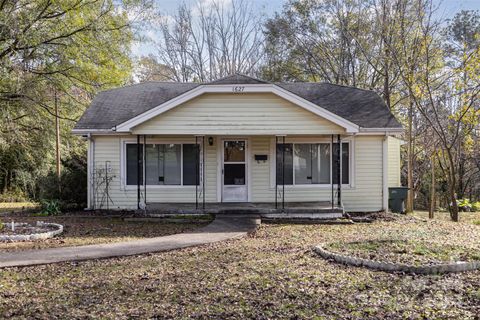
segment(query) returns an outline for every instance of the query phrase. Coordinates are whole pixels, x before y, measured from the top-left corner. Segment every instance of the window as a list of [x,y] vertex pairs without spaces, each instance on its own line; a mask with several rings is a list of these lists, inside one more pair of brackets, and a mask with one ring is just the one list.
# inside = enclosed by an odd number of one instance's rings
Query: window
[[[198,147],[194,144],[147,144],[145,147],[145,162],[146,166],[145,170],[146,182],[147,185],[195,185],[199,178],[199,169],[197,165],[198,153]],[[126,146],[126,177],[127,185],[137,185],[137,179],[138,171],[140,171],[140,184],[143,185],[143,144],[138,151],[136,143],[128,143]]]
[[[293,185],[326,184],[330,184],[332,172],[333,183],[336,184],[338,180],[338,158],[337,154],[338,150],[338,143],[332,145],[329,143],[290,143],[286,144],[277,144],[276,167],[276,174],[277,184]],[[342,184],[349,184],[349,142],[342,142]],[[331,157],[331,149],[334,150]]]
[[[349,144],[347,143],[342,143],[342,184],[349,184]],[[333,147],[333,162],[332,173],[333,183],[336,184],[338,183],[338,177],[339,173],[338,170],[339,166],[338,155],[338,148],[339,144],[334,142]]]

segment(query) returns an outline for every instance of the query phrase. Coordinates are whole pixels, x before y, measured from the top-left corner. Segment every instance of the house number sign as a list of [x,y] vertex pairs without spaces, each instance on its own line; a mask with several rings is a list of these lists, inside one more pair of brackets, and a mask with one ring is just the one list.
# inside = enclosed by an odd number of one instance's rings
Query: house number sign
[[245,88],[245,86],[233,86],[232,88],[232,92],[235,93],[240,93],[244,92]]

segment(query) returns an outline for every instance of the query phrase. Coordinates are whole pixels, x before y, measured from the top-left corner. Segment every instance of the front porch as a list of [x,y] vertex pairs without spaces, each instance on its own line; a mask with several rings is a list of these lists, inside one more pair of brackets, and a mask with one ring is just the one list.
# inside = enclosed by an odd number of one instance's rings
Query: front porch
[[[346,140],[345,136],[332,134],[307,137],[263,136],[246,136],[242,138],[227,136],[202,136],[174,138],[139,135],[131,149],[133,157],[123,159],[127,167],[131,169],[125,176],[132,174],[130,189],[136,191],[137,209],[143,209],[147,215],[197,214],[201,213],[220,214],[236,214],[285,215],[293,214],[312,215],[333,214],[341,217],[344,212],[342,200],[342,181],[344,186],[350,186],[349,173],[353,167],[347,157],[353,151],[352,140]],[[178,145],[176,153],[169,150],[168,154],[162,149],[167,144],[171,150]],[[164,161],[169,158],[178,159],[176,163],[169,162],[167,171]],[[343,179],[345,169],[347,180]],[[124,144],[125,155],[127,149]],[[167,198],[166,193],[172,196]],[[187,145],[191,151],[187,151]]]
[[321,218],[328,219],[341,218],[344,213],[344,209],[327,201],[318,201],[316,202],[291,202],[285,203],[283,208],[281,203],[276,206],[274,202],[258,202],[254,203],[250,202],[232,203],[208,203],[197,205],[194,203],[148,203],[146,208],[148,216],[156,217],[163,216],[183,214],[200,214],[204,213],[220,215],[223,214],[229,215],[240,214],[247,214],[258,215],[265,218],[287,217],[296,218]]

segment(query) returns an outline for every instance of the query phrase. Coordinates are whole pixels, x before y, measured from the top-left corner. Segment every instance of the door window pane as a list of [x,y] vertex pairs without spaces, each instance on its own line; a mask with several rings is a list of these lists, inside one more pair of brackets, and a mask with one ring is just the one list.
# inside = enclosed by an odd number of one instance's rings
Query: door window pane
[[224,164],[224,185],[245,185],[245,164]]
[[245,162],[245,141],[225,141],[224,144],[224,162]]
[[[293,144],[285,144],[285,149],[283,144],[277,144],[276,165],[276,174],[277,184],[281,185],[281,184],[292,185],[293,183]],[[285,179],[283,182],[283,171],[285,174]],[[284,167],[282,161],[284,158],[285,162]]]
[[199,156],[196,151],[198,147],[194,144],[184,144],[183,147],[183,185],[196,185],[199,178],[199,167],[197,167],[197,161],[199,160]]

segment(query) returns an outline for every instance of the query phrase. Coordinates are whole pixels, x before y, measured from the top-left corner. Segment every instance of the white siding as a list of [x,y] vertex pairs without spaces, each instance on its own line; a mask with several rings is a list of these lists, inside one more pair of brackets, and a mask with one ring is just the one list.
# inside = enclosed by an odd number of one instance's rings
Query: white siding
[[[354,140],[354,165],[353,187],[343,188],[343,202],[347,211],[376,211],[382,209],[382,136],[356,136]],[[121,174],[120,170],[122,142],[127,137],[107,136],[95,136],[95,167],[105,168],[105,161],[110,161],[112,170],[110,174],[114,176],[109,189],[109,194],[113,202],[108,205],[112,209],[136,209],[137,203],[137,187],[123,188],[120,178]],[[252,136],[250,140],[250,166],[252,179],[251,183],[252,187],[251,193],[253,202],[274,202],[275,198],[274,188],[271,182],[271,146],[272,136]],[[147,202],[195,202],[195,186],[171,186],[159,188],[147,185]],[[206,145],[206,202],[217,202],[217,140],[212,146]],[[331,188],[288,186],[286,190],[286,201],[329,201],[331,197]],[[191,140],[191,144],[195,141],[194,137],[177,137],[161,137],[168,142]],[[258,163],[254,161],[254,154],[269,154],[269,161]],[[97,192],[96,206],[100,204],[101,192]],[[214,139],[220,139],[217,135]]]
[[[105,168],[105,161],[110,161],[112,170],[110,174],[114,176],[109,189],[109,195],[113,203],[109,203],[109,208],[114,209],[137,209],[137,190],[136,186],[125,187],[120,179],[125,179],[121,171],[121,159],[122,141],[131,137],[98,136],[94,138],[95,142],[95,168]],[[147,202],[195,202],[195,186],[167,186],[165,187],[147,186]],[[206,201],[212,202],[216,202],[216,183],[217,165],[216,146],[209,147],[207,142],[205,153],[206,160],[205,164],[206,184]],[[163,137],[160,140],[171,142],[184,142],[195,143],[195,138]],[[97,195],[95,200],[97,207],[101,205],[104,187],[96,192]],[[153,138],[147,136],[147,143]],[[104,199],[103,209],[107,206]],[[142,187],[142,198],[144,194]]]
[[196,135],[200,134],[237,135],[243,135],[247,134],[254,135],[305,134],[329,134],[346,132],[343,128],[290,102],[271,93],[248,93],[240,94],[208,93],[200,96],[139,125],[133,130],[133,134],[177,134],[182,135],[189,134]]
[[401,165],[400,164],[400,140],[394,137],[388,137],[388,187],[395,187],[401,185],[400,176]]

